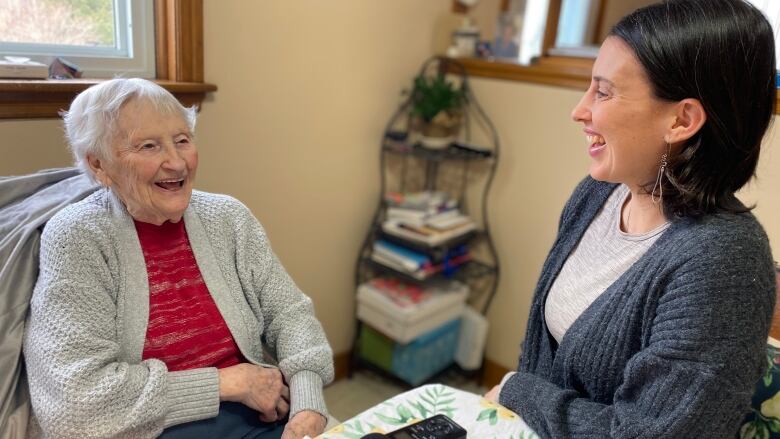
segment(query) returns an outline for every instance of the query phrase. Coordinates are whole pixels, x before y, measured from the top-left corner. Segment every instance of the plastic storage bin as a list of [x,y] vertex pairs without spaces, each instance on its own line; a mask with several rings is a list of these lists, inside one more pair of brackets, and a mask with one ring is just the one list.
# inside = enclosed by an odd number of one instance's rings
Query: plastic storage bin
[[360,342],[360,356],[371,363],[393,374],[412,385],[417,386],[452,364],[457,346],[460,326],[460,319],[456,319],[426,333],[406,344],[399,344],[365,324],[361,325]]

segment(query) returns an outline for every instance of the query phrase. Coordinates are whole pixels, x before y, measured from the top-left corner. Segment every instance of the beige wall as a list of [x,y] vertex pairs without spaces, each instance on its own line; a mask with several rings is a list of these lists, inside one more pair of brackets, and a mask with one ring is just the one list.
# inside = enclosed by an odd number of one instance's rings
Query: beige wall
[[2,155],[0,159],[0,175],[18,175],[33,172],[40,169],[58,167],[71,166],[71,157],[65,145],[61,123],[57,120],[36,120],[34,121],[0,121],[0,149]]
[[[277,254],[301,287],[312,296],[335,353],[349,350],[354,327],[353,262],[378,198],[378,145],[384,124],[398,100],[398,91],[408,83],[421,61],[432,51],[433,23],[450,9],[450,0],[371,2],[352,0],[326,3],[271,0],[261,2],[205,1],[205,54],[207,79],[221,88],[205,103],[199,122],[197,139],[200,151],[199,188],[234,195],[247,204],[266,226]],[[498,128],[504,148],[490,201],[491,220],[503,268],[500,288],[489,315],[491,328],[487,357],[509,368],[514,367],[523,335],[531,294],[544,258],[553,240],[559,212],[574,185],[586,174],[588,161],[580,128],[569,120],[569,111],[580,96],[577,91],[496,80],[473,79],[475,93]],[[58,120],[0,122],[1,175],[25,173],[39,168],[68,165],[70,159],[64,147]],[[756,212],[776,246],[780,250],[780,207],[772,190],[780,187],[780,139],[771,135],[761,162],[758,181],[744,198],[758,201]]]
[[581,95],[577,92],[564,89],[497,80],[473,79],[472,84],[475,94],[498,130],[502,147],[497,176],[489,202],[490,219],[502,267],[500,285],[488,316],[491,324],[487,348],[487,357],[508,368],[514,368],[525,329],[532,293],[543,261],[554,240],[559,213],[570,192],[587,171],[588,156],[585,152],[585,142],[580,128],[570,121],[569,112]]
[[605,9],[601,16],[600,28],[596,32],[597,39],[593,43],[597,45],[601,43],[614,25],[624,16],[642,7],[658,2],[658,0],[604,0],[603,5]]
[[220,88],[203,107],[197,134],[201,157],[199,176],[201,189],[232,194],[248,205],[265,226],[277,254],[300,287],[312,297],[335,353],[350,350],[354,328],[354,262],[379,198],[378,151],[384,125],[399,102],[399,93],[422,62],[432,53],[433,40],[432,23],[451,8],[451,0],[371,2],[363,0],[342,0],[335,2],[270,0],[261,2],[237,1],[205,1],[205,78]]

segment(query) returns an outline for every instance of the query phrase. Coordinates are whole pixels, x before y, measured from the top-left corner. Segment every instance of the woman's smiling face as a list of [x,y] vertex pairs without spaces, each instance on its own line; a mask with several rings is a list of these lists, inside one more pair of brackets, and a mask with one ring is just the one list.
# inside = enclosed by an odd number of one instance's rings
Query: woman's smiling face
[[90,157],[90,164],[100,182],[111,189],[122,200],[131,216],[136,220],[159,225],[166,221],[179,222],[189,203],[198,162],[198,154],[186,121],[178,112],[160,112],[149,100],[133,98],[121,108],[117,122],[117,131],[111,144],[111,156],[103,160]]
[[596,180],[627,184],[632,188],[652,182],[659,170],[661,156],[666,150],[665,137],[675,123],[675,103],[664,101],[654,96],[650,82],[643,68],[628,45],[616,37],[609,37],[603,43],[593,67],[592,81],[590,87],[572,112],[572,118],[577,122],[583,123],[588,145],[588,152],[591,157],[590,174]]

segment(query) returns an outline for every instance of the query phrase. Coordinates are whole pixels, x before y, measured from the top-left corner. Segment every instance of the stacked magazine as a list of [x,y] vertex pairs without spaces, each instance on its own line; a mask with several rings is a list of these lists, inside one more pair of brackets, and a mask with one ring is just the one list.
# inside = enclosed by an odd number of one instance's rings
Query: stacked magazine
[[387,217],[382,226],[382,230],[389,235],[427,246],[437,246],[469,234],[476,229],[475,223],[467,216],[462,214],[457,206],[457,201],[450,199],[445,192],[424,191],[420,192],[403,194],[395,193],[390,193],[386,195],[387,211]]
[[357,318],[368,324],[399,343],[407,343],[419,336],[461,317],[464,311],[465,303],[469,290],[468,285],[455,281],[447,281],[437,282],[425,287],[408,283],[392,278],[376,278],[359,286],[358,297]]

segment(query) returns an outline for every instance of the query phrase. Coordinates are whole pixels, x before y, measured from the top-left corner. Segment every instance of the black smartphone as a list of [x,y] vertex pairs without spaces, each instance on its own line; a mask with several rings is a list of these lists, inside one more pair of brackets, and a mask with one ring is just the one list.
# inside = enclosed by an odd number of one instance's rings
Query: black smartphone
[[363,437],[363,439],[378,439],[382,438],[391,439],[465,439],[467,436],[467,431],[448,417],[442,414],[439,414],[434,416],[392,432],[383,434],[374,433]]

